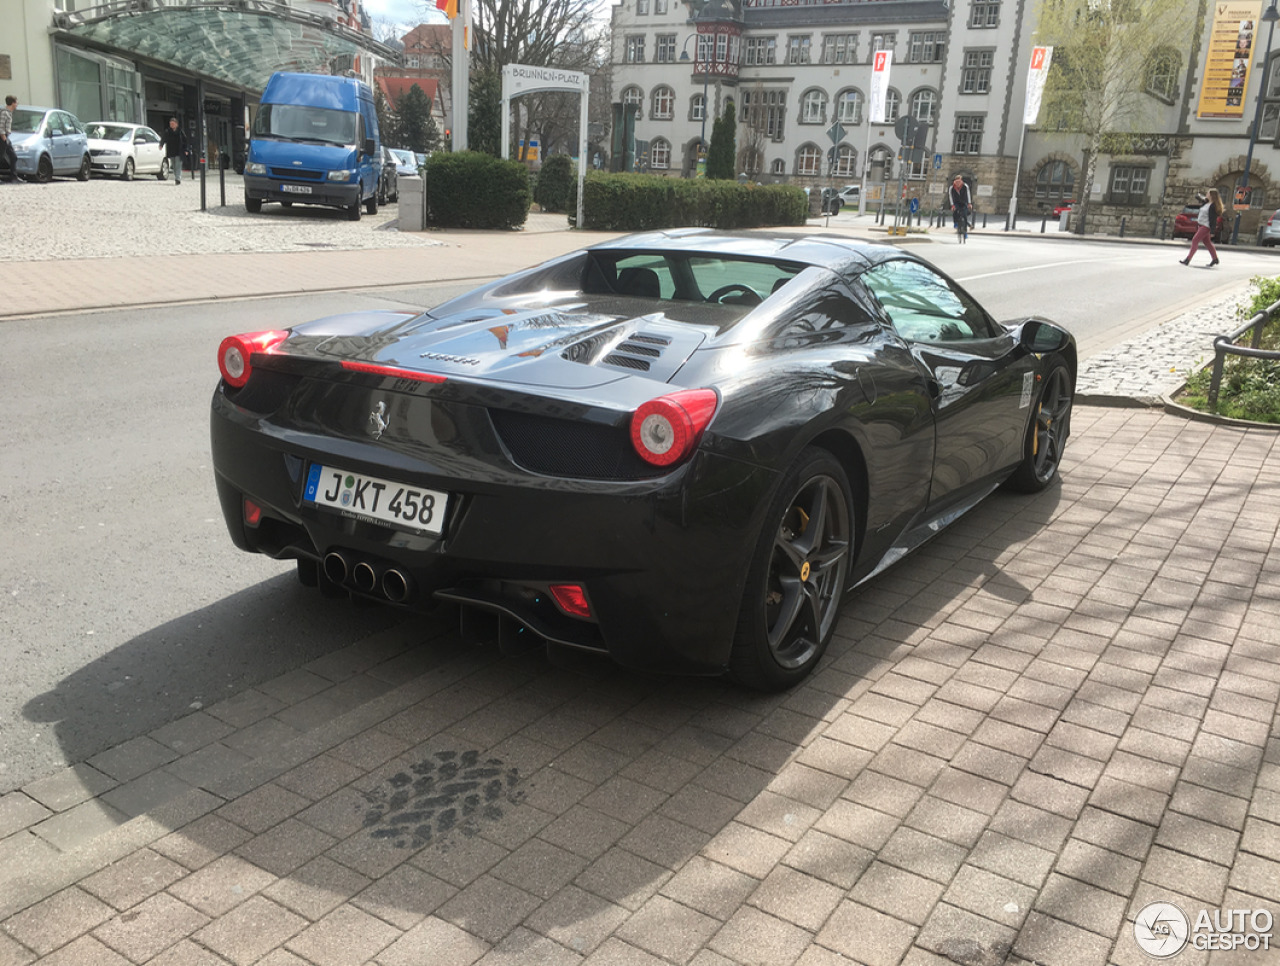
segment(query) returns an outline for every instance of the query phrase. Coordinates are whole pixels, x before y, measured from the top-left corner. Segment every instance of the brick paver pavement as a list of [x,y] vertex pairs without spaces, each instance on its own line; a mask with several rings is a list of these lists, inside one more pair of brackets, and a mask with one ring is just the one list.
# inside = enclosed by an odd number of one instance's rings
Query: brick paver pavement
[[[996,494],[925,548],[853,596],[820,671],[786,695],[758,696],[717,681],[644,677],[591,661],[560,669],[536,652],[515,656],[460,645],[449,623],[416,618],[0,799],[0,966],[114,964],[166,966],[466,966],[470,964],[789,964],[1133,966],[1150,961],[1135,940],[1133,919],[1148,902],[1172,902],[1195,922],[1201,910],[1280,910],[1280,547],[1280,437],[1270,430],[1208,425],[1153,410],[1078,406],[1061,484],[1033,498]],[[1212,952],[1188,946],[1177,963],[1274,964],[1275,950]]]

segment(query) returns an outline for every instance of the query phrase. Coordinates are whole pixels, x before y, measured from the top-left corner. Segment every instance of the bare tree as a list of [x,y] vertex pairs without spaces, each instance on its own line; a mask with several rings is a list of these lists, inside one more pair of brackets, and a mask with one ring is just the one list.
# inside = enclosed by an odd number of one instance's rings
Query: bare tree
[[1133,133],[1153,115],[1158,103],[1145,93],[1154,63],[1170,48],[1181,49],[1186,64],[1196,22],[1197,0],[1043,0],[1036,40],[1054,47],[1042,108],[1042,128],[1080,134],[1085,141],[1087,156],[1076,230],[1082,232],[1096,173],[1097,160],[1108,137]]

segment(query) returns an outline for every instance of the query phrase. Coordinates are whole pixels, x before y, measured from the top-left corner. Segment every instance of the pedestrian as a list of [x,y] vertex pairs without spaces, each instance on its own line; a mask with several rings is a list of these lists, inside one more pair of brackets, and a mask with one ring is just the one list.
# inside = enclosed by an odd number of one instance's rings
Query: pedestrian
[[1180,261],[1184,266],[1189,265],[1200,244],[1204,244],[1212,258],[1209,268],[1218,265],[1219,259],[1212,238],[1220,229],[1224,208],[1219,191],[1215,188],[1209,188],[1207,199],[1200,209],[1197,219],[1197,229],[1191,241],[1190,249],[1186,257]]
[[953,214],[953,223],[962,242],[967,241],[968,231],[971,220],[971,213],[973,208],[970,190],[960,174],[956,174],[948,191],[949,206]]
[[4,110],[0,111],[0,150],[3,154],[8,173],[7,180],[12,183],[16,183],[18,178],[16,167],[16,154],[11,142],[11,137],[14,112],[17,106],[17,97],[11,94],[6,96]]
[[186,136],[179,126],[178,119],[170,117],[168,127],[161,135],[161,140],[164,146],[165,154],[174,173],[176,185],[181,183],[183,161],[186,149]]

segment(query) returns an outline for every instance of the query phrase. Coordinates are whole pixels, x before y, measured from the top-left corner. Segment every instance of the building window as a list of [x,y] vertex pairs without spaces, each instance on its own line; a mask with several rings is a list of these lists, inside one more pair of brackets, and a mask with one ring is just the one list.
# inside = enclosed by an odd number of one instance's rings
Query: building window
[[895,89],[890,88],[886,90],[885,107],[885,123],[892,123],[896,121],[899,115],[900,105],[900,95]]
[[802,108],[801,123],[812,124],[824,123],[826,119],[827,97],[824,91],[818,90],[810,90],[804,96],[802,102]]
[[810,50],[811,38],[809,34],[801,36],[788,36],[788,64],[810,64]]
[[1167,48],[1157,50],[1150,59],[1144,80],[1146,91],[1156,97],[1169,103],[1174,101],[1177,89],[1180,60],[1176,52]]
[[852,34],[842,34],[824,35],[822,42],[822,64],[855,64],[857,33]]
[[937,100],[937,94],[933,91],[928,89],[919,91],[912,95],[909,112],[912,117],[919,121],[932,124],[934,120]]
[[840,94],[837,109],[837,118],[842,124],[857,125],[861,123],[861,119],[863,100],[862,94],[856,90],[848,90]]
[[1264,88],[1264,103],[1259,135],[1260,140],[1274,141],[1280,133],[1280,70],[1276,70],[1280,62],[1280,57],[1271,60]]
[[965,52],[962,79],[961,92],[965,94],[984,94],[989,92],[994,54],[991,50],[972,50]]
[[699,34],[696,45],[697,52],[696,57],[696,62],[700,65],[702,70],[705,71],[713,58],[713,52],[714,36],[710,34]]
[[917,160],[906,162],[905,173],[905,177],[910,180],[921,180],[925,179],[928,173],[931,162],[926,155],[922,154]]
[[741,91],[742,110],[741,115],[744,123],[748,124],[758,132],[773,140],[783,140],[784,133],[785,92],[777,90],[771,91]]
[[992,28],[998,26],[999,20],[999,0],[975,0],[971,4],[970,16],[968,25],[972,28]]
[[878,146],[870,152],[868,157],[871,166],[881,168],[879,178],[887,181],[893,178],[893,154],[886,146]]
[[668,0],[654,0],[654,13],[657,15],[666,15],[668,12]]
[[645,37],[642,35],[638,36],[628,36],[625,41],[625,62],[630,64],[643,63],[645,59]]
[[1124,165],[1113,165],[1111,169],[1110,188],[1107,201],[1111,204],[1120,205],[1146,205],[1150,169],[1144,166]]
[[716,61],[719,63],[725,63],[728,58],[728,34],[719,32],[716,36]]
[[655,57],[657,63],[674,63],[676,59],[676,34],[658,34],[655,39]]
[[1062,160],[1048,162],[1042,166],[1036,176],[1035,189],[1035,197],[1036,201],[1053,202],[1074,199],[1074,173],[1070,165]]
[[636,11],[637,15],[648,15],[650,7],[650,4],[649,0],[636,0]]
[[841,145],[838,150],[833,174],[838,177],[856,177],[856,151],[847,145]]
[[758,66],[771,65],[776,62],[776,37],[771,37],[746,38],[745,63],[750,66]]
[[909,61],[913,63],[939,63],[944,60],[945,42],[945,32],[941,31],[934,32],[912,32],[909,36]]
[[669,169],[671,160],[671,144],[663,138],[656,138],[651,142],[650,153],[650,167],[656,169]]
[[958,114],[955,119],[955,132],[953,148],[953,153],[958,154],[981,154],[981,144],[984,121],[984,115],[970,115]]
[[622,93],[621,100],[624,105],[634,105],[636,109],[636,115],[637,119],[641,117],[642,111],[643,94],[639,87],[632,86],[625,89]]
[[652,111],[651,118],[656,119],[669,119],[673,118],[674,98],[674,92],[670,87],[660,86],[654,89],[652,96]]
[[883,50],[893,51],[895,47],[896,32],[876,32],[871,34],[871,52]]
[[771,164],[771,173],[776,176],[784,176],[786,172],[785,169],[785,162],[781,159],[775,159]]
[[410,56],[406,58],[406,66],[410,69],[419,69],[420,65],[420,59],[416,56]]
[[816,176],[820,174],[822,155],[822,151],[811,143],[801,148],[797,155],[797,174],[803,176]]
[[691,97],[690,119],[696,121],[701,121],[706,117],[705,106],[706,100],[704,94],[698,93]]

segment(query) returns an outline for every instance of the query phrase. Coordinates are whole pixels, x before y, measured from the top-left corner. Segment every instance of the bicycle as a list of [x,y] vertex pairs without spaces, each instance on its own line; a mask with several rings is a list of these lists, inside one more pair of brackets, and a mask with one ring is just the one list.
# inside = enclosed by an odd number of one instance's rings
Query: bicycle
[[959,242],[963,244],[967,241],[970,219],[970,213],[966,208],[957,207],[953,209],[953,218],[956,229]]

